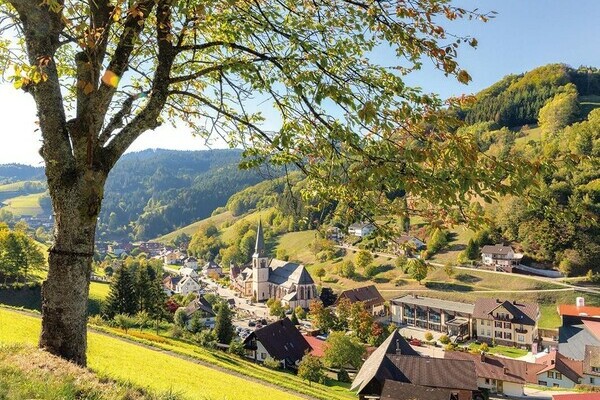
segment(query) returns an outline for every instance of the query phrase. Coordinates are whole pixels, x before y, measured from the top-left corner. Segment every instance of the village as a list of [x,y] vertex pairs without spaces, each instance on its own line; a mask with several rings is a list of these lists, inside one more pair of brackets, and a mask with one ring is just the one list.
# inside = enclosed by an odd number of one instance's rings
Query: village
[[[206,329],[215,329],[218,311],[212,309],[216,298],[230,308],[233,342],[216,344],[225,350],[237,342],[243,350],[238,353],[252,361],[299,373],[311,358],[322,372],[342,381],[347,380],[360,399],[411,399],[418,394],[419,398],[453,400],[500,398],[525,398],[567,400],[587,399],[586,394],[567,394],[583,390],[600,390],[600,307],[586,306],[584,297],[577,297],[575,304],[556,304],[562,325],[555,332],[539,328],[540,308],[537,303],[482,297],[471,303],[432,298],[414,293],[386,300],[373,284],[333,293],[330,289],[320,287],[302,264],[268,257],[266,252],[263,228],[259,221],[252,260],[243,265],[230,265],[227,272],[214,261],[204,262],[173,247],[168,248],[158,243],[144,243],[140,247],[147,255],[163,262],[162,289],[166,295],[189,299],[182,309],[183,326],[189,328],[191,323],[200,324]],[[496,245],[482,247],[480,265],[488,271],[511,273],[520,266],[521,254],[515,253],[510,246]],[[359,361],[344,359],[325,368],[322,360],[341,330],[345,346],[358,345]],[[365,236],[373,232],[370,224],[357,224],[348,228],[349,235]],[[411,243],[413,250],[427,246],[417,239],[408,237],[402,240]],[[120,253],[131,251],[132,246],[112,247],[110,251]]]

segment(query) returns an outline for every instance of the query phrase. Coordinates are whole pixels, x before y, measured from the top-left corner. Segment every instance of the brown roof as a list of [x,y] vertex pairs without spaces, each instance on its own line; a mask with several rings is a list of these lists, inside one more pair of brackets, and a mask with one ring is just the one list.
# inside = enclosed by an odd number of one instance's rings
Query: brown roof
[[360,393],[374,378],[383,383],[384,379],[392,379],[396,378],[400,379],[401,377],[393,363],[386,357],[389,354],[395,354],[398,352],[402,354],[407,354],[415,356],[420,356],[397,331],[396,329],[367,359],[362,366],[353,381],[351,386],[351,390],[356,390]]
[[531,325],[535,325],[539,317],[539,307],[537,304],[495,299],[491,298],[476,298],[473,314],[473,318],[484,319],[493,319],[493,311],[500,307],[504,307],[513,317],[509,322],[520,324]]
[[469,390],[474,391],[478,389],[476,371],[473,361],[424,357],[403,355],[388,355],[388,357],[401,373],[402,377],[401,381],[423,386],[461,390]]
[[287,317],[256,330],[245,339],[244,344],[247,345],[254,338],[262,344],[272,358],[279,360],[284,360],[288,363],[294,364],[297,361],[301,360],[305,353],[310,352],[311,348],[305,338]]
[[390,400],[449,400],[452,393],[452,391],[447,389],[434,388],[422,386],[390,380],[385,380],[381,395],[381,399]]
[[583,361],[583,373],[598,376],[600,376],[600,372],[596,371],[593,371],[592,367],[600,368],[600,347],[589,345],[585,345],[585,353]]
[[475,368],[477,377],[498,380],[523,384],[528,383],[537,383],[537,375],[543,366],[523,361],[506,358],[494,357],[489,355],[473,354],[468,352],[454,351],[444,352],[444,358],[449,359],[472,360],[475,364]]
[[572,381],[578,383],[583,374],[583,362],[581,361],[571,359],[563,355],[557,351],[551,351],[550,353],[537,359],[535,363],[541,364],[545,367],[539,371],[538,374],[546,372],[554,369]]
[[384,300],[380,293],[374,285],[362,287],[346,290],[341,292],[336,302],[336,304],[343,298],[347,298],[351,303],[362,302],[364,303],[366,307],[371,307],[377,305],[383,304]]

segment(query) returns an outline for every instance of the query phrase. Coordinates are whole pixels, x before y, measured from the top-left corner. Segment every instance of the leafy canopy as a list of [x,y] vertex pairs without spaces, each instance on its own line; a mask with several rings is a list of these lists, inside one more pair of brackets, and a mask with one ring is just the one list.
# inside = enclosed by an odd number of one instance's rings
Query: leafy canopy
[[[186,124],[203,138],[221,137],[231,146],[244,147],[245,168],[268,161],[277,164],[295,164],[311,178],[303,194],[346,201],[351,213],[362,214],[377,207],[384,214],[399,207],[393,199],[404,193],[410,193],[409,208],[425,213],[447,213],[452,220],[457,216],[448,212],[463,208],[474,195],[490,200],[496,192],[518,190],[517,180],[506,180],[515,174],[524,174],[530,167],[520,162],[504,162],[479,154],[476,143],[467,135],[456,133],[453,120],[439,110],[445,103],[404,83],[403,77],[429,60],[444,73],[466,84],[471,78],[456,62],[458,48],[465,43],[476,47],[476,39],[448,34],[440,23],[459,18],[488,20],[488,15],[451,6],[447,0],[381,1],[321,0],[313,1],[279,0],[140,0],[136,1],[98,0],[93,2],[8,0],[0,3],[2,38],[0,56],[3,76],[9,76],[16,87],[32,93],[41,114],[40,126],[43,137],[43,156],[50,173],[90,169],[107,172],[137,137],[163,123]],[[378,60],[381,51],[395,55],[391,62]],[[462,101],[455,98],[448,103],[456,105]]]

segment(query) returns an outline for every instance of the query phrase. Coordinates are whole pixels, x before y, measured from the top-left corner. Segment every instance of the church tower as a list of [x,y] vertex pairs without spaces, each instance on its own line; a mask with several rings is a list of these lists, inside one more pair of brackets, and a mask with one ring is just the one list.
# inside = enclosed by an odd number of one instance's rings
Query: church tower
[[255,249],[255,251],[252,257],[252,289],[254,298],[258,301],[263,301],[269,299],[269,293],[268,280],[269,276],[268,259],[265,254],[264,237],[263,232],[262,223],[259,219]]

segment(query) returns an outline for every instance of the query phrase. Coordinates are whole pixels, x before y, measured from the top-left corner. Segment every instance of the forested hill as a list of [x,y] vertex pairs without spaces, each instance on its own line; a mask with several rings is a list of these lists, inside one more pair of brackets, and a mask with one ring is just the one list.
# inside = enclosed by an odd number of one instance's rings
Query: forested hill
[[600,69],[589,67],[580,67],[576,69],[563,64],[549,64],[519,75],[508,75],[496,83],[476,94],[476,102],[469,107],[460,111],[461,117],[469,124],[481,122],[494,122],[500,126],[511,128],[524,125],[537,123],[540,109],[551,99],[560,93],[574,91],[583,105],[579,111],[579,119],[584,119],[589,109],[585,106],[586,100],[600,96]]
[[30,181],[45,180],[44,167],[35,167],[27,165],[19,164],[5,164],[0,166],[0,185],[7,184],[19,181]]
[[139,240],[153,238],[210,215],[217,207],[225,205],[229,197],[240,190],[277,175],[274,171],[240,170],[238,166],[241,154],[241,150],[175,151],[167,150],[148,150],[140,152],[127,154],[118,162],[108,178],[98,229],[99,239],[122,237],[130,235]]

